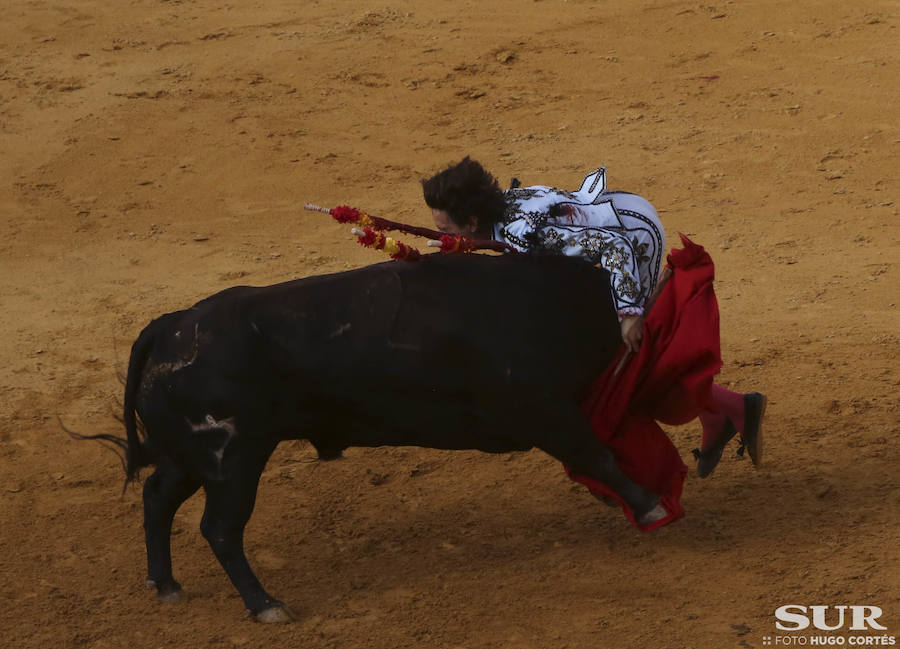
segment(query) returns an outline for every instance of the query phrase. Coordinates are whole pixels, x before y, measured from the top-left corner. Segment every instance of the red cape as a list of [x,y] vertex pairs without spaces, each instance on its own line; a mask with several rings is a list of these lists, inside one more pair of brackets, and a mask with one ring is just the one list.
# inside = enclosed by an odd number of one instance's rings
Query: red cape
[[609,368],[594,384],[582,404],[582,409],[592,426],[597,438],[611,449],[622,471],[645,489],[660,496],[668,516],[648,526],[639,526],[632,511],[610,487],[589,477],[566,470],[570,478],[585,485],[594,493],[611,498],[620,503],[626,516],[641,529],[647,531],[663,526],[683,516],[685,511],[680,500],[687,469],[674,445],[656,421],[671,425],[681,425],[697,417],[700,411],[711,407],[710,392],[714,377],[721,367],[718,308],[713,288],[714,265],[706,250],[680,235],[684,249],[672,251],[667,260],[673,273],[645,318],[642,343],[637,356],[629,360],[617,376],[613,374],[624,351],[624,347]]

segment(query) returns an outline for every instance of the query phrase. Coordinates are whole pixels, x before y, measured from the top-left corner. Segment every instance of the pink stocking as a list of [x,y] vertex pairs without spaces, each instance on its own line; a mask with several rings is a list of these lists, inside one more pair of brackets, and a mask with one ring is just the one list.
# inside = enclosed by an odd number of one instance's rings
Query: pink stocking
[[716,407],[715,411],[702,411],[699,416],[703,429],[703,439],[701,447],[705,449],[719,437],[723,430],[727,417],[739,432],[743,432],[744,424],[744,395],[726,389],[714,383],[711,389],[711,396]]

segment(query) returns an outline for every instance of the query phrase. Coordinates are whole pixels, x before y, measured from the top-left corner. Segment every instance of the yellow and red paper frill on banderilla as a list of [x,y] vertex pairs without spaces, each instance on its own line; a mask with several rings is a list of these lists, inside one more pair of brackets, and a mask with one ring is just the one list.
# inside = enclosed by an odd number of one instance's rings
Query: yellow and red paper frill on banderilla
[[358,242],[362,245],[377,250],[382,250],[395,260],[408,261],[416,261],[421,257],[421,253],[416,249],[385,235],[383,232],[379,232],[370,227],[365,227],[361,230],[355,230]]
[[490,250],[506,252],[515,250],[507,244],[491,240],[479,240],[457,235],[448,234],[422,227],[409,225],[372,216],[356,208],[345,206],[340,206],[328,209],[307,203],[305,209],[328,213],[339,223],[357,225],[359,229],[353,228],[359,243],[364,246],[387,252],[394,260],[415,261],[421,258],[422,254],[415,248],[385,235],[383,230],[393,230],[429,238],[429,246],[436,247],[443,253],[466,253],[478,250]]

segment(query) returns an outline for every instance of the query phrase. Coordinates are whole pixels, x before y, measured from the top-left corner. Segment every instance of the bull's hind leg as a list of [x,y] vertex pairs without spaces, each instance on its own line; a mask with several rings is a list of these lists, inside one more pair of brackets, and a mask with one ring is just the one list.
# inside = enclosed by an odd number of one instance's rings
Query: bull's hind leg
[[219,561],[244,601],[248,614],[259,622],[289,622],[293,617],[283,604],[266,592],[252,570],[244,553],[243,534],[254,508],[259,479],[271,451],[263,454],[245,449],[246,453],[237,452],[234,456],[236,460],[227,468],[225,480],[210,481],[205,484],[206,504],[201,524],[201,530]]
[[165,457],[159,459],[155,472],[145,481],[143,491],[145,539],[146,543],[148,567],[147,586],[156,588],[160,601],[166,603],[174,603],[180,600],[182,586],[173,578],[170,543],[171,533],[174,516],[181,504],[197,491],[200,485],[198,481],[190,478]]

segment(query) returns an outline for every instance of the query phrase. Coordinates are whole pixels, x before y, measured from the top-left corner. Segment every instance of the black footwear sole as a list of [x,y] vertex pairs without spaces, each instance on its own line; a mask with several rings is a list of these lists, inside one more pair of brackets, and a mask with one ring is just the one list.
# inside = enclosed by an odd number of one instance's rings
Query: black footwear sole
[[694,448],[693,453],[697,461],[697,473],[700,478],[706,478],[712,473],[718,464],[729,441],[737,434],[737,430],[730,419],[726,418],[722,431],[716,444],[704,451]]
[[754,466],[759,466],[762,462],[763,436],[762,424],[767,404],[766,396],[760,393],[752,393],[744,395],[745,419],[745,429],[742,435],[742,442],[746,449]]

